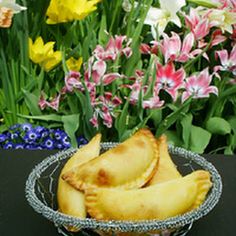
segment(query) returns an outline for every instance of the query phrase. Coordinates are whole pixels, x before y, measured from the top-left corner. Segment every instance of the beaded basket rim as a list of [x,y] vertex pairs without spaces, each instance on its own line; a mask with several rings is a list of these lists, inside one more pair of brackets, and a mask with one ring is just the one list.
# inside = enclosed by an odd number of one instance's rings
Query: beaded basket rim
[[[175,229],[194,222],[209,213],[215,206],[218,202],[222,193],[222,183],[221,176],[213,165],[200,155],[182,148],[170,145],[168,147],[170,154],[176,155],[187,159],[197,164],[206,170],[210,172],[213,185],[209,194],[202,205],[195,209],[182,215],[169,218],[165,220],[153,220],[131,221],[121,221],[113,220],[107,221],[88,218],[82,219],[67,215],[53,209],[43,203],[37,196],[35,190],[37,180],[50,165],[62,160],[68,158],[75,153],[78,149],[71,148],[64,151],[60,151],[57,153],[48,157],[35,166],[29,175],[25,187],[26,198],[29,204],[35,211],[54,223],[55,225],[60,226],[66,225],[78,228],[85,228],[95,230],[126,232],[145,232],[157,230],[162,230]],[[101,148],[108,149],[117,145],[119,143],[101,143]]]

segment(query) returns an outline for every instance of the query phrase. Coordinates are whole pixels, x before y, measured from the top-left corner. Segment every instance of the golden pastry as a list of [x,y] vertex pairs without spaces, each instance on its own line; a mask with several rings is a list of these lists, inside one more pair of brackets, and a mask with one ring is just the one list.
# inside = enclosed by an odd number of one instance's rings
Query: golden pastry
[[193,172],[185,177],[172,180],[144,188],[129,190],[106,188],[95,188],[86,190],[85,195],[85,203],[89,214],[93,217],[99,220],[130,220],[134,221],[141,220],[148,220],[155,219],[162,220],[179,215],[196,208],[203,202],[212,184],[210,180],[210,175],[208,171],[199,170]]
[[77,189],[83,190],[89,187],[114,187],[130,189],[131,188],[137,188],[144,185],[149,180],[153,174],[157,165],[159,155],[155,138],[149,130],[145,129],[142,129],[138,131],[131,137],[122,143],[104,153],[97,158],[77,167],[62,175],[63,179]]
[[[81,148],[67,161],[60,174],[58,185],[57,196],[58,203],[59,207],[59,211],[63,213],[81,218],[85,218],[86,216],[86,212],[84,200],[84,194],[81,192],[75,189],[62,179],[61,176],[66,172],[72,168],[87,162],[92,159],[98,156],[99,155],[100,147],[101,135],[97,134],[89,143]],[[71,228],[70,230],[76,231]]]
[[167,137],[164,135],[163,135],[157,139],[157,145],[159,149],[159,154],[160,158],[159,159],[158,166],[155,173],[148,183],[147,186],[155,184],[164,182],[170,180],[182,177],[180,173],[178,171],[169,154],[168,150]]

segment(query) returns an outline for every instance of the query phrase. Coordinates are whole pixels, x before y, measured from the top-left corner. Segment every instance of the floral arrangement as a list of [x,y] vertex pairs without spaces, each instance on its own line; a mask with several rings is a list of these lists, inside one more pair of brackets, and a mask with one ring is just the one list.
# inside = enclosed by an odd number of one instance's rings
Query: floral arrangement
[[[58,129],[49,129],[42,126],[37,126],[33,127],[31,123],[25,123],[23,124],[17,124],[12,126],[6,131],[0,134],[0,148],[7,149],[23,149],[36,150],[45,149],[49,150],[56,149],[60,150],[63,149],[67,149],[71,147],[70,139],[66,133],[62,130]],[[79,146],[87,143],[87,140],[82,137],[78,137],[77,140]]]
[[1,122],[0,131],[5,132],[12,124],[29,122],[38,125],[45,125],[49,128],[54,127],[63,129],[67,134],[73,147],[77,145],[76,137],[83,135],[89,140],[96,132],[102,132],[104,141],[121,141],[131,135],[139,128],[148,126],[157,137],[164,133],[173,144],[200,153],[207,152],[233,154],[236,148],[236,82],[235,78],[236,70],[236,0],[146,0],[142,1],[126,0],[111,1],[107,0],[83,0],[67,1],[50,0],[13,1],[1,0],[0,5],[0,84],[0,116]]

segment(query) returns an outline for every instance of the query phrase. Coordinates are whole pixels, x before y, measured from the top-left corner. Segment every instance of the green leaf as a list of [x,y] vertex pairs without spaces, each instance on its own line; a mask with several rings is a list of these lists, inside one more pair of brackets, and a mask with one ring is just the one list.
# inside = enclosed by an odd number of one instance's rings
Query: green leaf
[[179,119],[181,118],[181,114],[185,111],[186,113],[186,109],[187,111],[190,103],[191,103],[191,99],[189,99],[177,110],[173,112],[169,115],[160,123],[159,127],[156,132],[155,136],[158,137],[162,134],[173,124]]
[[189,144],[191,129],[193,117],[191,113],[187,114],[186,114],[180,122],[180,123],[182,127],[182,135],[183,143],[183,147],[187,149],[189,148]]
[[107,25],[106,20],[107,22],[106,13],[104,9],[102,16],[100,27],[99,33],[98,36],[98,41],[100,45],[105,45],[107,41],[108,36],[107,35],[106,33],[107,29]]
[[78,114],[72,114],[74,115],[70,115],[62,116],[62,120],[65,132],[67,133],[70,138],[72,146],[75,148],[77,147],[77,142],[76,138],[75,133],[79,127],[79,119],[80,115]]
[[145,127],[147,122],[150,118],[151,115],[148,116],[141,122],[132,129],[131,129],[124,130],[123,134],[122,132],[119,140],[121,142],[123,141],[132,135],[138,130]]
[[62,122],[62,116],[53,114],[47,115],[37,116],[33,116],[27,115],[17,114],[18,118],[19,117],[30,119],[34,119],[39,120],[49,121]]
[[32,115],[37,116],[37,115],[41,115],[42,113],[38,105],[38,97],[35,95],[31,93],[26,90],[21,89],[24,94],[26,104],[30,111]]
[[231,128],[234,132],[236,135],[236,117],[230,117],[228,121],[231,127]]
[[154,125],[157,130],[158,126],[162,120],[162,109],[157,108],[157,109],[150,110],[150,114],[151,114],[150,118],[154,124]]
[[211,0],[187,0],[188,2],[197,4],[197,5],[209,8],[216,8],[220,6],[220,4],[218,3],[216,3]]
[[3,124],[4,125],[0,125],[0,133],[1,133],[8,130],[8,127],[7,126]]
[[127,100],[120,115],[116,118],[115,123],[115,127],[118,132],[119,137],[119,141],[120,140],[127,127],[127,118],[128,114],[129,100]]
[[231,131],[231,127],[229,123],[224,119],[220,117],[213,117],[209,119],[206,124],[206,129],[213,134],[225,135],[230,133]]
[[230,146],[228,147],[226,147],[224,151],[224,154],[227,155],[233,155],[234,154]]
[[168,143],[173,145],[179,147],[183,146],[183,144],[180,137],[178,135],[176,131],[168,130],[165,132],[165,134],[167,137]]
[[209,143],[211,138],[211,133],[204,129],[203,128],[192,125],[191,127],[190,142],[190,150],[197,153],[203,153],[205,149]]

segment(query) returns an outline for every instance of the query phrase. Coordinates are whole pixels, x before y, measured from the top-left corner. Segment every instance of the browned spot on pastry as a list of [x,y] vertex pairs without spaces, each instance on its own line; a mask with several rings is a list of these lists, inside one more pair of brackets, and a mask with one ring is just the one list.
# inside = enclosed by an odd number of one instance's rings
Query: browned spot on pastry
[[102,169],[100,169],[98,173],[97,180],[99,184],[104,186],[109,185],[110,181],[108,173],[104,170]]
[[127,150],[127,146],[125,145],[120,145],[118,146],[111,151],[114,153],[121,154],[126,152]]
[[142,148],[145,148],[145,142],[142,140],[136,140],[135,145],[136,145]]

